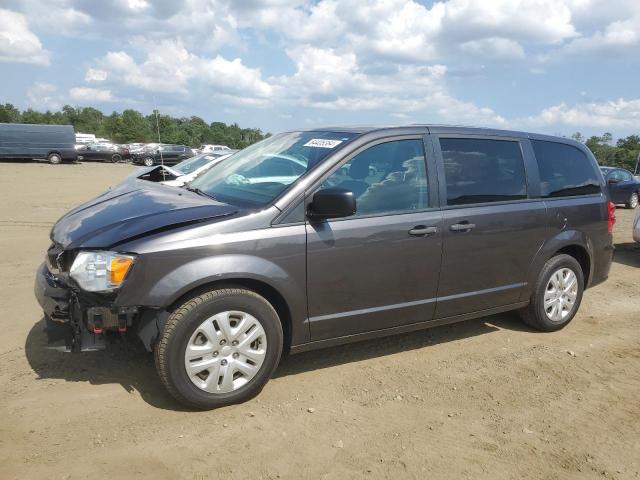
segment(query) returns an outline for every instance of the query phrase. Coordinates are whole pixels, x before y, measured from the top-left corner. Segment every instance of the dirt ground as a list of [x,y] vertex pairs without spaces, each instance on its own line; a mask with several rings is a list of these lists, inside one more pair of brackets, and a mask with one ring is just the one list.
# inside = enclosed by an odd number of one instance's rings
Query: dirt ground
[[76,356],[44,349],[41,313],[32,292],[34,270],[44,257],[50,227],[63,212],[106,189],[133,170],[128,165],[92,164],[58,166],[3,163],[0,184],[0,325],[0,479],[123,478],[247,478],[258,479],[441,478],[540,479],[573,478],[640,479],[640,249],[631,239],[632,212],[619,208],[615,236],[617,250],[609,281],[586,292],[580,313],[564,331],[549,334],[533,332],[522,325],[515,314],[509,313],[419,332],[288,357],[259,397],[247,403],[204,413],[184,411],[165,393],[155,373],[152,357],[144,352],[119,349]]

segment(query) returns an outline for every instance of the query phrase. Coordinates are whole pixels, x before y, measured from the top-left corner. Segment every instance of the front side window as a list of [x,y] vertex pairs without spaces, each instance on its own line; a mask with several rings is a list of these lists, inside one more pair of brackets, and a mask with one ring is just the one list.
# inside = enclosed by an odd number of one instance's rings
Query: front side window
[[600,184],[594,167],[586,155],[580,150],[570,145],[553,142],[537,140],[531,140],[538,165],[541,184],[541,193],[543,197],[558,197],[595,194],[600,193]]
[[443,159],[446,183],[448,205],[460,205],[478,203],[507,201],[523,199],[527,198],[527,190],[525,169],[519,142],[502,140],[462,138],[440,138],[440,145]]
[[283,133],[266,139],[238,152],[215,168],[209,170],[189,185],[223,202],[246,207],[261,207],[269,204],[287,189],[303,175],[321,162],[325,157],[341,148],[358,135],[354,133],[323,131],[309,131]]
[[322,187],[337,187],[352,191],[356,199],[357,216],[410,211],[428,207],[427,178],[423,142],[419,139],[412,139],[387,142],[373,146],[356,155],[324,181]]

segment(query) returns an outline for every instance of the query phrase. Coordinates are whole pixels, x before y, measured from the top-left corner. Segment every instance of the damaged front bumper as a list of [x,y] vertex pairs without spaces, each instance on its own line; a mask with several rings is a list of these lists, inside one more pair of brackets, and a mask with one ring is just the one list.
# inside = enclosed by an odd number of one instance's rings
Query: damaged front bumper
[[49,345],[55,348],[75,352],[99,350],[105,348],[105,332],[114,332],[125,333],[132,325],[138,313],[138,307],[116,307],[107,299],[101,299],[94,295],[85,294],[69,286],[60,278],[50,271],[44,262],[37,270],[34,291],[37,300],[43,310],[46,324],[46,331]]

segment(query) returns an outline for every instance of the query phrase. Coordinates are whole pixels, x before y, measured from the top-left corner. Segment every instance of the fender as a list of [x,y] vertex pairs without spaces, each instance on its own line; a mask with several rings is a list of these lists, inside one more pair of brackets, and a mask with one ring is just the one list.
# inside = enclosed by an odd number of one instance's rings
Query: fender
[[592,243],[583,231],[568,229],[559,232],[554,236],[546,240],[535,255],[529,267],[527,275],[527,285],[523,290],[521,294],[520,300],[525,301],[530,297],[539,273],[546,262],[558,251],[566,247],[573,246],[578,246],[585,249],[589,257],[589,271],[586,276],[588,282],[593,278],[593,274],[594,264],[593,265],[594,249]]
[[134,305],[154,309],[165,310],[186,294],[198,288],[214,282],[228,282],[248,280],[261,282],[277,292],[285,300],[291,316],[292,340],[301,341],[308,339],[308,328],[305,322],[306,316],[306,287],[304,265],[301,272],[287,272],[279,265],[260,257],[244,254],[223,254],[200,258],[178,265],[175,269],[169,270],[154,282],[144,286],[143,292],[140,288],[124,289],[114,302],[116,306]]

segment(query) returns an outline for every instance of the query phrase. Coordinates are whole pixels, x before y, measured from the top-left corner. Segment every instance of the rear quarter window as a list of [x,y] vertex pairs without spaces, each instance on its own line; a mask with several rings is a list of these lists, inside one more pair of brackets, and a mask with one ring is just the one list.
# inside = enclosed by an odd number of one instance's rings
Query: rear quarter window
[[601,192],[600,182],[594,166],[584,152],[570,145],[553,142],[537,140],[531,140],[539,170],[542,196],[547,198],[597,194]]

